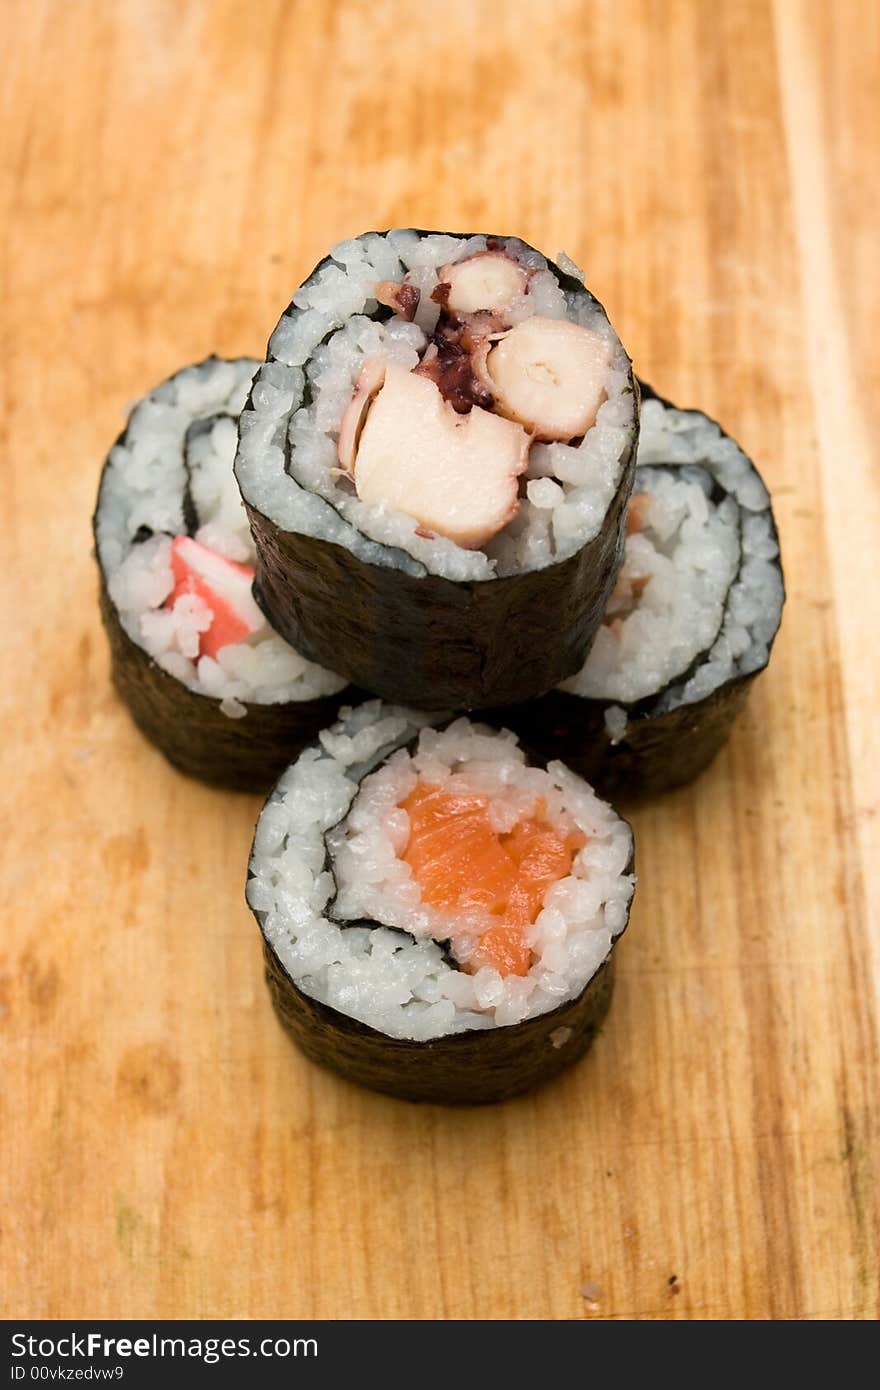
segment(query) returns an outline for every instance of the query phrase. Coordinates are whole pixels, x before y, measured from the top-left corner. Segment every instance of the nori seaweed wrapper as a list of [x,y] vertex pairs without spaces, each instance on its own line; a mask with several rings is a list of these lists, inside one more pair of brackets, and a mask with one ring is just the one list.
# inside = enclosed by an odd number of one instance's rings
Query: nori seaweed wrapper
[[743,708],[751,685],[759,671],[733,677],[703,699],[653,715],[649,711],[629,715],[624,739],[614,744],[605,725],[605,709],[617,702],[590,700],[557,689],[533,703],[482,713],[481,717],[517,732],[523,743],[547,761],[559,758],[591,784],[603,798],[632,800],[654,796],[690,782],[710,764],[730,735],[734,721]]
[[[734,674],[706,696],[656,713],[655,707],[667,688],[682,683],[679,676],[655,694],[631,706],[613,699],[594,700],[556,689],[537,701],[482,714],[490,722],[510,728],[544,760],[561,759],[593,785],[604,798],[632,800],[654,796],[689,783],[710,764],[727,740],[753,684],[769,660],[777,623],[763,661],[751,671]],[[627,726],[622,740],[613,742],[605,723],[605,711],[616,704],[626,712]],[[639,384],[642,401],[658,400],[664,407],[678,409],[641,380]],[[778,535],[772,511],[768,506],[771,532],[778,545]],[[774,562],[782,578],[781,558]]]
[[[336,694],[309,700],[270,704],[238,701],[246,713],[234,719],[221,710],[221,700],[191,689],[160,666],[126,631],[108,591],[108,580],[99,553],[97,527],[102,491],[110,463],[109,454],[101,473],[96,510],[92,519],[95,557],[100,573],[99,606],[110,649],[112,683],[140,731],[181,771],[203,781],[226,789],[264,793],[271,787],[285,766],[337,716],[340,706],[360,697],[348,686]],[[193,533],[198,522],[188,484],[181,500],[186,530]],[[113,446],[125,443],[126,434],[123,430]]]
[[[266,935],[263,912],[251,909],[261,931],[266,981],[275,1011],[293,1041],[310,1060],[354,1083],[409,1101],[454,1105],[477,1105],[502,1101],[541,1086],[582,1058],[596,1036],[609,1009],[614,983],[614,952],[628,925],[632,902],[630,898],[626,922],[614,938],[606,956],[579,994],[550,1011],[511,1025],[469,1030],[426,1040],[401,1039],[386,1034],[305,993],[296,984]],[[387,925],[360,920],[342,925],[361,928]],[[624,874],[635,873],[635,852],[633,846]],[[372,762],[355,775],[358,785],[377,763]],[[531,766],[539,762],[528,749],[527,760]],[[325,872],[333,873],[329,854],[325,861]],[[454,966],[454,958],[444,949],[446,962]],[[333,921],[332,906],[326,910]]]
[[102,572],[99,598],[102,620],[110,645],[112,682],[140,731],[181,771],[210,784],[236,791],[264,792],[271,787],[285,766],[335,718],[340,706],[358,698],[349,686],[337,694],[310,701],[263,704],[241,701],[247,713],[234,719],[222,712],[220,700],[192,690],[163,669],[126,633],[107,591],[106,580]]
[[[634,430],[621,460],[618,484],[598,534],[570,557],[544,568],[486,580],[454,581],[426,572],[418,576],[392,566],[368,563],[337,543],[279,526],[244,496],[257,554],[254,595],[273,627],[308,659],[341,672],[355,684],[386,699],[428,709],[505,705],[539,696],[579,669],[599,626],[623,556],[626,505],[632,488],[638,432],[638,392],[629,372],[634,398]],[[580,282],[548,262],[562,288],[577,291],[602,309]],[[290,462],[286,416],[274,439]],[[241,418],[240,439],[244,433],[259,375]],[[326,257],[312,271],[307,284],[331,258]]]
[[550,1012],[513,1025],[465,1032],[425,1041],[415,1041],[390,1037],[304,994],[297,987],[264,938],[265,975],[276,1013],[295,1043],[309,1059],[355,1083],[406,1100],[452,1105],[476,1105],[502,1101],[540,1086],[580,1059],[588,1050],[610,1006],[614,977],[613,949],[579,995]]

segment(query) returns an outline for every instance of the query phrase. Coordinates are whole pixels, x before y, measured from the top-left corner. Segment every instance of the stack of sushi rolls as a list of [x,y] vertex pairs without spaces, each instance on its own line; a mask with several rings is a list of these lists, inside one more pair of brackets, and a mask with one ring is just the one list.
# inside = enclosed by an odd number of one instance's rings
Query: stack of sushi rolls
[[258,363],[250,359],[228,361],[212,358],[170,377],[135,406],[103,469],[93,525],[100,579],[100,609],[110,645],[113,683],[138,726],[178,769],[230,789],[265,791],[284,766],[336,716],[347,681],[305,659],[274,633],[252,598],[253,544],[233,473],[238,418]]
[[271,334],[265,362],[208,360],[168,378],[135,408],[102,473],[94,530],[114,682],[140,729],[182,770],[225,787],[271,791],[259,817],[247,870],[247,900],[261,931],[269,991],[279,1017],[306,1056],[353,1081],[407,1099],[459,1104],[499,1101],[547,1081],[586,1052],[610,1004],[616,944],[626,928],[635,886],[633,832],[604,797],[653,795],[692,779],[717,754],[772,648],[785,595],[769,494],[753,464],[721,427],[699,411],[678,409],[639,381],[607,315],[567,256],[553,261],[518,238],[397,229],[340,242],[299,287]]

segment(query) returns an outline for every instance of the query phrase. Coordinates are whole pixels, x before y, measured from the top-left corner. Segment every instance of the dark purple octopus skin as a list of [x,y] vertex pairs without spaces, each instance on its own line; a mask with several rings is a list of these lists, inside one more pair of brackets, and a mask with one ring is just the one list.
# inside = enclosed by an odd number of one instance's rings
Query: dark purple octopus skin
[[[257,555],[254,596],[273,627],[307,658],[339,672],[361,688],[393,701],[425,709],[468,709],[521,702],[542,695],[579,669],[598,629],[623,558],[626,508],[633,481],[638,431],[638,393],[630,371],[635,423],[630,445],[623,455],[618,486],[597,536],[568,558],[545,568],[489,580],[457,582],[426,573],[417,577],[390,566],[365,563],[341,545],[280,527],[244,497]],[[579,282],[548,262],[562,286],[598,303]],[[274,442],[288,451],[287,428],[284,420]],[[309,280],[326,264],[327,257],[317,265]],[[254,407],[249,397],[242,418]]]
[[494,403],[494,397],[487,387],[483,385],[474,372],[471,354],[454,336],[440,333],[432,341],[437,355],[427,359],[415,370],[435,383],[444,399],[459,413],[465,414],[475,405],[485,409],[491,409]]

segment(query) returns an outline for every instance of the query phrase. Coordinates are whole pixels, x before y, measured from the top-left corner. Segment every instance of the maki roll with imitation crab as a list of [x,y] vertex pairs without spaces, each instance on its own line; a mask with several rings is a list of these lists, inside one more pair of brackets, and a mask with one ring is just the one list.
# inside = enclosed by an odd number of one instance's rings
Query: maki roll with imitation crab
[[546,757],[561,756],[610,796],[651,795],[688,782],[708,765],[725,742],[755,680],[767,664],[782,614],[784,587],[778,541],[769,494],[754,464],[716,422],[697,410],[680,410],[642,384],[641,428],[635,486],[628,510],[625,560],[596,640],[580,671],[541,701],[497,714]]
[[101,582],[99,604],[110,643],[113,682],[141,730],[181,770],[222,786],[265,791],[288,761],[336,714],[345,679],[306,660],[275,633],[252,598],[253,544],[232,471],[238,419],[257,364],[248,358],[229,362],[213,358],[178,372],[136,405],[103,470],[93,525]]
[[542,694],[579,668],[597,629],[622,556],[625,507],[631,489],[639,404],[628,358],[602,308],[567,258],[555,264],[518,239],[397,230],[367,234],[336,246],[299,289],[275,330],[241,419],[236,474],[251,522],[257,554],[255,596],[274,627],[313,661],[337,667],[355,683],[379,695],[432,709],[509,703]]
[[307,1056],[358,1083],[405,1098],[446,1103],[482,1103],[521,1093],[560,1072],[585,1053],[609,1005],[614,945],[626,926],[634,886],[632,837],[628,825],[561,761],[539,766],[529,761],[513,735],[463,718],[440,718],[374,700],[343,714],[282,776],[259,817],[249,866],[247,899],[262,930],[268,982],[278,1015]]

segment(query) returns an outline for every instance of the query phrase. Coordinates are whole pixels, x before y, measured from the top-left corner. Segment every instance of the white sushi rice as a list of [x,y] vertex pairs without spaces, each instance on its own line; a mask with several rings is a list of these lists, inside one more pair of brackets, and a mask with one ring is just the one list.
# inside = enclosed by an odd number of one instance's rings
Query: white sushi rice
[[[734,675],[747,674],[763,666],[780,620],[784,593],[769,496],[756,470],[736,443],[701,412],[676,410],[654,399],[643,402],[634,497],[643,492],[643,528],[628,535],[621,578],[606,611],[605,620],[582,670],[560,688],[586,698],[615,701],[606,712],[606,727],[613,743],[625,737],[626,706],[659,694],[651,713],[659,713],[705,698]],[[727,495],[718,502],[711,497],[716,482]],[[633,581],[646,582],[639,598],[633,598]]]
[[637,484],[644,528],[627,537],[624,564],[584,668],[562,687],[586,697],[633,703],[657,692],[686,671],[701,652],[707,650],[720,630],[726,597],[737,570],[740,554],[737,502],[727,497],[717,506],[706,493],[712,489],[708,476],[677,477],[660,469],[640,469]]
[[[436,730],[428,717],[374,700],[349,711],[285,772],[263,811],[256,830],[247,897],[279,959],[302,992],[392,1037],[424,1040],[469,1030],[511,1025],[549,1011],[579,994],[599,968],[626,922],[635,880],[628,872],[633,843],[629,828],[583,781],[557,761],[544,770],[528,767],[514,736],[461,719]],[[454,953],[466,961],[477,920],[455,919],[423,905],[409,867],[399,856],[407,844],[410,822],[400,804],[418,780],[489,796],[494,827],[509,830],[543,796],[551,821],[583,831],[587,843],[574,855],[571,874],[550,887],[528,938],[535,961],[526,976],[506,976],[485,965],[471,974],[450,964],[438,942],[452,938]],[[365,919],[386,925],[343,925]]]
[[[246,702],[265,704],[310,700],[338,692],[347,683],[340,677],[304,659],[266,624],[247,640],[220,648],[215,658],[198,655],[200,634],[211,625],[211,612],[196,595],[184,595],[170,608],[163,607],[174,587],[171,560],[172,537],[185,532],[184,503],[188,458],[191,496],[201,523],[194,539],[231,560],[252,565],[254,551],[247,518],[233,474],[238,418],[258,363],[250,359],[231,361],[210,359],[171,377],[134,408],[123,440],[112,449],[102,483],[96,525],[98,554],[112,600],[126,633],[167,672],[192,690],[219,700],[223,711],[234,719],[246,715]],[[205,429],[187,441],[187,432],[196,421],[206,421]],[[155,534],[140,543],[134,539],[142,526]]]
[[[340,423],[365,357],[380,355],[410,371],[419,363],[440,310],[430,299],[439,267],[485,250],[486,237],[421,236],[409,229],[347,240],[333,248],[330,260],[296,293],[292,312],[284,314],[269,343],[269,360],[258,370],[251,410],[242,415],[236,471],[244,497],[281,528],[336,542],[366,562],[402,569],[417,576],[428,572],[456,580],[482,580],[545,567],[574,553],[597,535],[620,479],[622,461],[636,433],[636,405],[629,377],[629,360],[601,309],[585,292],[563,291],[542,255],[514,238],[502,243],[534,275],[512,309],[514,322],[536,314],[582,323],[611,344],[612,358],[605,383],[606,397],[594,424],[579,444],[533,444],[530,453],[528,490],[516,518],[482,550],[469,550],[444,537],[425,538],[414,518],[381,506],[364,504],[338,476],[336,449]],[[401,281],[406,273],[422,290],[414,323],[394,315],[383,323],[373,321],[377,281]]]

